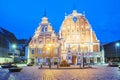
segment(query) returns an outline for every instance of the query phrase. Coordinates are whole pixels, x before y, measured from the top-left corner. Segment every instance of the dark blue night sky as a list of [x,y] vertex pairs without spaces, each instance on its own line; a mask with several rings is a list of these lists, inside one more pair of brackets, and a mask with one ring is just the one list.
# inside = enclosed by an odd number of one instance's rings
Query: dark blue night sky
[[111,42],[120,39],[120,0],[0,0],[0,26],[14,33],[17,38],[20,39],[24,38],[28,39],[31,36],[33,36],[34,32],[38,26],[44,14],[44,10],[46,9],[47,16],[55,31],[58,33],[58,32],[63,20],[64,20],[65,12],[68,14],[69,14],[72,12],[74,3],[76,6],[76,10],[81,13],[85,12],[86,17],[91,25],[97,36],[101,43],[102,42]]

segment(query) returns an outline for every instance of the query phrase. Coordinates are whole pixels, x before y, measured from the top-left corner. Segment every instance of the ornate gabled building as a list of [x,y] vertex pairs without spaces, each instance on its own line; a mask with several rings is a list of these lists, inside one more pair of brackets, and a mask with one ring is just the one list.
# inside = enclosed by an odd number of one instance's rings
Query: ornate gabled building
[[48,64],[50,59],[53,65],[55,61],[56,62],[57,59],[59,55],[58,54],[59,47],[58,38],[52,28],[52,27],[48,21],[48,19],[45,15],[42,19],[41,24],[40,22],[39,26],[35,32],[35,33],[30,42],[29,41],[29,45],[28,52],[29,50],[28,55],[28,62],[29,62],[33,61],[31,62],[41,63]]
[[57,37],[55,33],[52,28],[52,27],[48,21],[48,18],[45,16],[43,17],[41,22],[34,35],[29,43],[28,50],[28,62],[33,62],[46,64],[47,63],[48,65],[49,61],[51,61],[53,65],[57,60],[61,61],[65,60],[70,64],[75,64],[82,63],[83,61],[88,63],[92,63],[103,62],[104,57],[103,53],[100,52],[100,43],[96,36],[96,35],[92,29],[92,28],[88,21],[83,14],[79,13],[75,10],[74,9],[71,15],[70,13],[67,17],[66,15],[65,18],[60,28],[60,30],[58,35]]
[[100,51],[100,45],[99,41],[96,36],[93,30],[92,29],[92,28],[88,21],[83,14],[79,13],[75,10],[74,9],[71,15],[70,13],[67,17],[66,15],[65,18],[60,28],[59,35],[59,37],[61,41],[61,60],[67,60],[68,62],[69,63],[76,64],[80,62],[81,55],[82,56],[84,56],[85,60],[86,61],[90,62],[94,62],[96,63],[101,61],[102,57]]

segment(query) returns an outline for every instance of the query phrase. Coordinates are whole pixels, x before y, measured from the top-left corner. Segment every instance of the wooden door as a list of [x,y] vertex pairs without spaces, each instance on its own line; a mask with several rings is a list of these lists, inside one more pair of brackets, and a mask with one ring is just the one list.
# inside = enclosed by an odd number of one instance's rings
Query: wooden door
[[76,56],[74,54],[72,57],[72,64],[76,64]]

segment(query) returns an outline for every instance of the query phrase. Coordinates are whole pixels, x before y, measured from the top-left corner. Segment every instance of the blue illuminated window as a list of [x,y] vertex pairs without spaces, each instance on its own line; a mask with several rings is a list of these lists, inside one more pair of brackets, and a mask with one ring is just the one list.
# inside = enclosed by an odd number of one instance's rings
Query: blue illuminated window
[[39,49],[39,54],[42,54],[42,49]]

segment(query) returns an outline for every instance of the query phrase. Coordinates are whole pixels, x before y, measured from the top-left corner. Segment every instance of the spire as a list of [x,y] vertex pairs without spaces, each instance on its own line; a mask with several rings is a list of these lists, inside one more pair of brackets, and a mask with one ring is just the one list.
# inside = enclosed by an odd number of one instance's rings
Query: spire
[[44,11],[44,17],[46,17],[46,8]]
[[42,22],[40,23],[44,24],[49,23],[48,20],[48,18],[46,16],[46,9],[44,9],[44,14],[42,20]]

